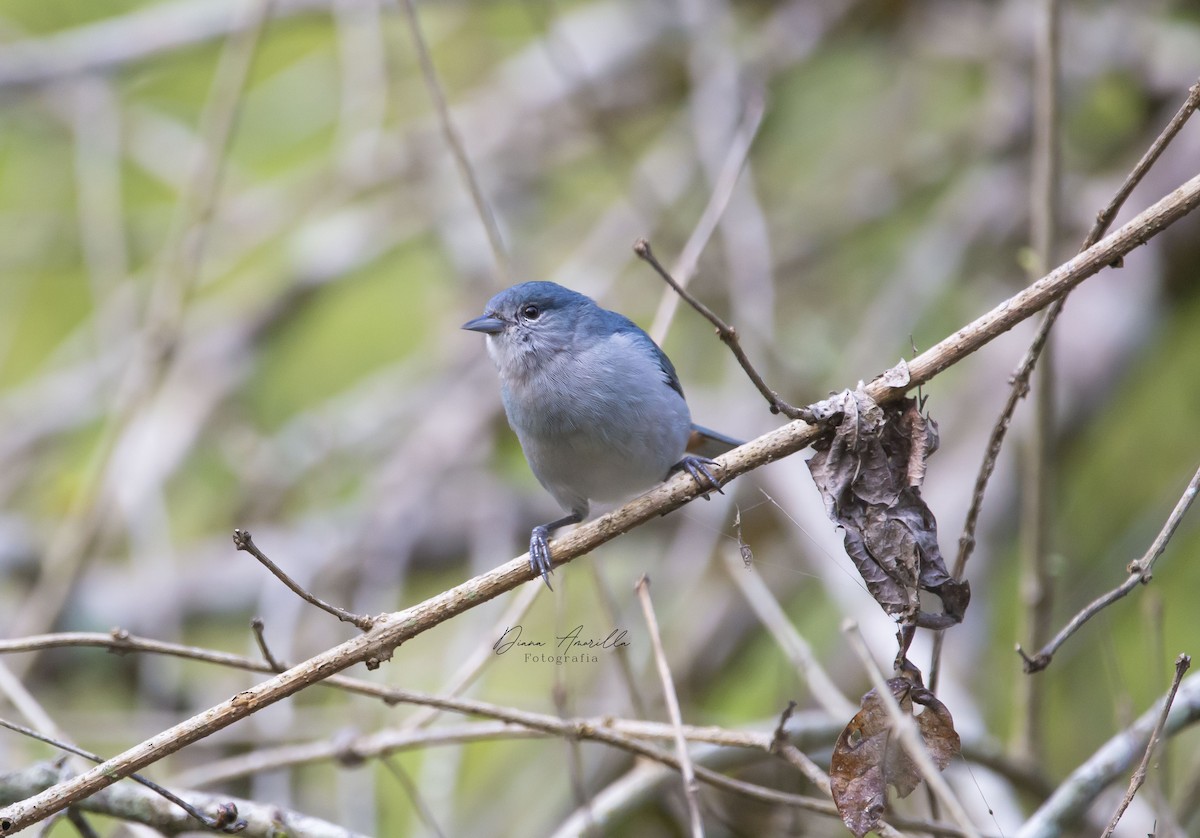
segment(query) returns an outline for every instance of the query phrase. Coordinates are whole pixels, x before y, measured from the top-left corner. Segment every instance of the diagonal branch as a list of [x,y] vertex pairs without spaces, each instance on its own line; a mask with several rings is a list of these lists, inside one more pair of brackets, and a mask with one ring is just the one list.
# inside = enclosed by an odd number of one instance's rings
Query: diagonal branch
[[[981,468],[977,476],[972,499],[959,543],[959,550],[953,572],[956,578],[961,578],[975,545],[975,535],[985,490],[992,474],[1017,404],[1028,393],[1028,382],[1048,339],[1050,331],[1063,307],[1064,296],[1048,308],[1025,355],[1012,376],[1009,396],[992,431]],[[1107,206],[1098,213],[1096,220],[1080,248],[1080,253],[1087,251],[1101,238],[1130,194],[1200,105],[1200,81],[1189,88],[1189,95],[1179,110],[1128,175]],[[1119,259],[1112,264],[1119,268],[1122,263]]]
[[699,792],[694,769],[682,727],[683,723],[675,686],[661,641],[657,619],[649,592],[649,579],[644,573],[636,584],[635,588],[644,613],[656,665],[661,679],[664,699],[675,734],[675,743],[689,816],[691,835],[695,838],[703,838],[704,830],[700,811]]
[[[228,802],[219,803],[215,808],[216,816],[211,817],[185,800],[164,787],[138,774],[129,774],[130,779],[147,788],[164,799],[177,806],[208,829],[233,834],[242,831],[247,825],[244,820],[239,820],[236,806]],[[45,743],[72,754],[79,756],[96,763],[104,763],[104,758],[65,741],[45,735],[31,729],[0,718],[0,726],[9,730]]]
[[1149,739],[1142,760],[1131,779],[1129,788],[1108,826],[1102,834],[1101,838],[1110,838],[1122,816],[1131,803],[1134,796],[1144,782],[1150,760],[1161,738],[1171,707],[1180,684],[1191,663],[1191,657],[1186,654],[1181,654],[1176,658],[1174,679],[1162,707],[1161,712]]
[[1025,673],[1036,673],[1046,668],[1059,648],[1090,619],[1110,604],[1124,597],[1140,584],[1147,584],[1151,579],[1154,565],[1162,554],[1181,521],[1200,491],[1200,469],[1198,469],[1158,534],[1141,559],[1131,562],[1128,567],[1129,576],[1122,584],[1098,598],[1084,608],[1038,652],[1031,657],[1018,644],[1017,651],[1023,658]]
[[415,47],[420,68],[428,91],[434,106],[443,135],[450,149],[457,168],[467,188],[477,214],[485,230],[502,284],[507,284],[509,272],[507,256],[500,230],[493,211],[484,194],[478,178],[467,154],[464,142],[452,119],[445,95],[421,28],[413,0],[399,0]]
[[[293,579],[281,568],[261,551],[253,541],[251,533],[247,530],[235,529],[233,535],[234,544],[237,549],[252,555],[291,590],[308,603],[336,617],[343,622],[348,622],[363,630],[370,629],[373,620],[363,615],[354,614],[338,606],[325,602],[307,590]],[[257,634],[259,645],[263,645],[261,634]],[[270,663],[269,656],[265,655]]]
[[[160,733],[91,770],[0,811],[0,834],[6,835],[30,825],[111,784],[122,777],[359,662],[376,669],[402,643],[535,577],[524,555],[401,612],[381,615],[369,630]],[[1200,205],[1200,176],[1196,176],[1100,242],[907,363],[903,379],[892,373],[866,385],[866,394],[878,403],[902,398],[908,390],[927,381],[1062,296],[1083,281],[1119,259]],[[678,475],[648,493],[555,541],[555,556],[559,564],[578,557],[633,528],[678,508],[703,491],[687,474]],[[821,430],[802,421],[793,421],[740,447],[718,459],[726,477],[733,478],[803,449],[817,438]]]
[[[1160,699],[1131,725],[1115,734],[1067,777],[1014,834],[1013,838],[1053,838],[1067,833],[1070,826],[1085,814],[1103,790],[1119,778],[1141,759],[1159,718],[1165,697]],[[1179,685],[1162,732],[1169,737],[1200,720],[1200,675],[1194,675],[1185,678]]]

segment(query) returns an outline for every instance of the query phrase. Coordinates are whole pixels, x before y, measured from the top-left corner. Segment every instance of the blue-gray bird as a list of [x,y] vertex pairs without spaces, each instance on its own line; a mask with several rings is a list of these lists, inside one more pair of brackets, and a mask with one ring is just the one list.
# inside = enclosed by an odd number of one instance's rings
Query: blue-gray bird
[[693,424],[672,362],[645,332],[625,316],[600,307],[591,298],[551,282],[525,282],[502,291],[490,300],[483,315],[463,324],[463,329],[485,333],[488,352],[499,371],[504,407],[535,477],[569,514],[532,530],[529,549],[530,565],[548,585],[552,564],[547,538],[554,529],[583,521],[592,502],[620,502],[664,480],[674,471],[686,470],[701,487],[720,491],[720,483],[712,473],[713,459],[687,453],[690,446],[704,445],[706,453],[718,454],[740,445],[738,441]]

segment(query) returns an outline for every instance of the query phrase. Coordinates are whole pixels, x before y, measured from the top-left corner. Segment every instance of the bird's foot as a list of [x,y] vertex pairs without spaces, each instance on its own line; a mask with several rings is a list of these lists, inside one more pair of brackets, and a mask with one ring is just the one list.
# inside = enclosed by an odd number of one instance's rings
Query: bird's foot
[[710,499],[710,492],[714,490],[723,495],[722,483],[714,474],[710,466],[721,467],[717,461],[706,457],[687,455],[672,469],[685,471],[692,477],[703,492],[703,496],[706,500]]
[[529,550],[530,567],[536,574],[540,574],[547,587],[553,591],[549,578],[553,568],[548,542],[549,529],[544,524],[533,528],[530,539]]

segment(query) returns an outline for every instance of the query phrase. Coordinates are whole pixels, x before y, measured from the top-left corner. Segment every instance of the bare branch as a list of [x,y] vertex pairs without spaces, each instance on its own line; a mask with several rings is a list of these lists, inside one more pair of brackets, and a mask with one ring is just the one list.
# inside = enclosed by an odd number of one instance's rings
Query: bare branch
[[1129,576],[1121,585],[1093,601],[1072,618],[1063,629],[1032,657],[1028,656],[1018,643],[1017,652],[1022,656],[1026,673],[1039,672],[1048,666],[1057,650],[1090,619],[1110,604],[1124,597],[1140,584],[1148,584],[1151,579],[1154,565],[1162,554],[1182,519],[1200,491],[1200,469],[1198,469],[1179,499],[1164,525],[1146,552],[1141,558],[1130,563],[1127,569]]
[[71,824],[82,838],[100,838],[99,834],[94,830],[86,819],[81,811],[74,807],[70,807],[66,812],[66,818]]
[[[177,806],[209,829],[233,834],[242,831],[246,825],[238,816],[237,807],[231,803],[221,803],[216,807],[217,815],[210,817],[186,801],[160,785],[136,773],[131,773],[128,778],[149,789],[156,794]],[[104,758],[60,739],[42,734],[34,730],[0,718],[0,726],[12,731],[53,746],[59,749],[99,764],[104,762]]]
[[[1049,307],[1026,354],[1012,376],[1009,397],[992,431],[981,467],[976,479],[972,500],[959,542],[959,550],[954,569],[955,578],[961,578],[975,545],[975,534],[984,495],[1017,404],[1028,393],[1028,382],[1063,304],[1060,299]],[[1111,201],[1100,213],[1080,248],[1080,253],[1086,252],[1100,240],[1129,195],[1200,105],[1200,81],[1190,88],[1186,101],[1130,173]],[[1111,265],[1119,267],[1122,263],[1119,256]]]
[[[215,811],[220,805],[233,804],[246,824],[245,829],[238,834],[247,838],[277,838],[280,834],[301,835],[311,838],[366,838],[341,826],[296,812],[283,809],[275,804],[264,804],[242,799],[193,791],[184,791],[179,794],[197,811]],[[119,783],[71,805],[79,810],[148,826],[165,835],[196,832],[201,824],[180,808],[139,785]],[[62,781],[62,771],[51,763],[39,763],[0,776],[0,804],[7,804],[32,796]]]
[[1102,834],[1101,838],[1110,838],[1123,814],[1144,782],[1149,762],[1160,739],[1172,704],[1184,675],[1191,665],[1191,657],[1185,654],[1180,654],[1175,661],[1175,674],[1157,721],[1148,741],[1142,760],[1131,779],[1127,793],[1119,805],[1108,826]]
[[691,835],[695,838],[702,838],[704,832],[694,768],[688,751],[687,742],[682,730],[682,718],[674,683],[662,644],[657,621],[649,593],[649,578],[644,573],[634,586],[643,611],[656,664],[662,685],[664,699],[671,723],[675,729],[675,743],[689,814]]
[[256,641],[264,660],[273,672],[279,673],[286,669],[273,655],[266,641],[264,633],[264,621],[259,617],[254,617],[251,622],[251,627]]
[[831,795],[830,778],[810,757],[789,742],[786,731],[786,725],[796,707],[796,701],[790,701],[782,714],[770,741],[770,751],[779,756],[795,768],[824,794]]
[[[246,28],[250,22],[236,12],[246,4],[241,0],[176,0],[137,9],[128,13],[47,35],[6,44],[0,50],[0,89],[52,83],[67,77],[105,72],[194,45],[228,36]],[[332,0],[277,0],[276,18],[328,11]]]
[[779,394],[769,387],[754,367],[742,348],[735,329],[729,325],[704,304],[692,295],[659,263],[646,239],[640,238],[633,245],[634,252],[651,266],[675,292],[697,311],[712,323],[716,330],[718,336],[730,349],[747,375],[767,401],[772,413],[781,413],[793,420],[802,416],[801,410],[783,400]]
[[[1084,814],[1103,790],[1133,766],[1141,757],[1161,714],[1157,701],[1154,706],[1146,712],[1131,726],[1115,734],[1056,788],[1053,794],[1027,819],[1013,838],[1055,838],[1064,834],[1070,825]],[[1180,683],[1163,731],[1169,737],[1200,720],[1200,675],[1192,675]]]
[[45,556],[37,586],[25,599],[9,630],[15,635],[38,633],[51,626],[74,589],[76,580],[92,553],[90,548],[108,526],[109,501],[103,489],[121,436],[131,427],[140,410],[159,387],[179,343],[183,312],[198,273],[216,203],[227,150],[245,92],[245,85],[269,17],[272,0],[254,0],[243,9],[244,23],[233,29],[223,51],[207,98],[203,118],[203,140],[187,185],[176,208],[153,285],[141,334],[140,353],[125,373],[113,415],[108,418],[92,450],[65,522],[60,526]]
[[307,602],[335,616],[341,621],[351,623],[363,631],[369,630],[373,624],[373,619],[362,615],[354,614],[340,607],[323,601],[302,587],[260,550],[254,543],[250,531],[241,529],[234,529],[233,540],[238,550],[251,554],[291,590]]
[[811,696],[832,718],[850,718],[856,711],[855,705],[841,691],[817,658],[808,642],[800,634],[759,574],[747,570],[740,559],[735,557],[732,551],[726,551],[724,563],[729,576],[736,584],[758,618],[787,657],[794,670],[807,682]]
[[[359,662],[377,668],[399,644],[536,576],[524,555],[403,611],[379,616],[371,629],[229,699],[120,754],[104,764],[0,811],[0,833],[12,833],[109,785],[121,777]],[[997,337],[1170,225],[1200,204],[1200,178],[1196,176],[1094,246],[912,360],[907,366],[907,383],[898,383],[893,375],[866,385],[867,395],[879,403],[895,400]],[[681,474],[616,510],[574,530],[554,543],[557,563],[568,562],[631,529],[685,504],[703,491],[689,475]],[[817,437],[819,429],[796,420],[718,458],[725,475],[732,478],[803,449]]]
[[383,759],[383,764],[404,790],[420,819],[427,829],[438,838],[445,838],[445,833],[439,826],[432,810],[406,771],[395,760]]
[[508,261],[502,237],[491,207],[487,201],[471,163],[460,135],[454,125],[436,69],[433,64],[420,24],[413,0],[398,0],[410,31],[424,80],[435,109],[441,129],[459,172],[468,190],[474,206],[487,235],[502,285],[507,285],[509,274]]
[[[750,98],[715,181],[708,202],[680,254],[672,272],[679,286],[686,288],[696,271],[699,258],[717,227],[731,199],[762,121],[764,110],[764,98],[761,91],[756,91]],[[665,292],[649,332],[655,340],[661,342],[673,317],[680,295]]]
[[[1033,642],[1042,644],[1052,631],[1054,581],[1050,564],[1050,540],[1057,455],[1052,443],[1055,427],[1055,382],[1052,344],[1048,334],[1032,399],[1034,417],[1021,450],[1021,483],[1018,542],[1019,561],[1020,619]],[[1033,255],[1033,279],[1054,262],[1054,247],[1058,238],[1058,212],[1060,200],[1060,116],[1059,111],[1061,10],[1059,0],[1040,0],[1035,42],[1034,105],[1030,222],[1030,238]],[[1017,753],[1026,759],[1037,761],[1043,740],[1044,684],[1027,680],[1017,682],[1013,696],[1013,742]]]

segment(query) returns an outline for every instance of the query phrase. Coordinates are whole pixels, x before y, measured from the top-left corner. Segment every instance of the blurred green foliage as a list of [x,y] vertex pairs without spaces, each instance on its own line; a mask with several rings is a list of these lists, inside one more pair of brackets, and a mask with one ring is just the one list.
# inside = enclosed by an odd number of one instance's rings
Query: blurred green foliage
[[[300,616],[266,573],[228,545],[229,529],[248,525],[321,595],[368,611],[410,606],[512,556],[533,524],[553,514],[503,421],[481,342],[456,330],[499,287],[499,273],[433,110],[402,15],[388,5],[354,1],[301,11],[283,0],[257,47],[191,283],[167,251],[188,207],[225,35],[196,33],[215,13],[188,1],[71,3],[0,2],[0,496],[0,610],[12,614],[49,579],[44,567],[62,529],[98,507],[100,524],[63,583],[70,595],[42,630],[126,626],[144,635],[255,654],[245,621],[261,612],[283,656],[296,661],[346,636],[322,617]],[[635,235],[649,235],[665,264],[677,257],[705,208],[724,159],[700,160],[702,140],[729,143],[755,92],[765,95],[764,117],[722,227],[702,253],[693,288],[736,324],[773,385],[801,403],[865,378],[952,332],[1026,283],[1033,34],[1019,4],[889,4],[745,3],[692,12],[636,2],[420,4],[419,11],[439,77],[518,278],[572,283],[649,327],[662,287],[628,250]],[[1122,273],[1081,287],[1063,315],[1053,511],[1054,627],[1124,578],[1124,565],[1148,546],[1198,462],[1200,420],[1196,219],[1189,219],[1129,257]],[[790,698],[815,707],[802,679],[740,600],[718,557],[732,542],[730,520],[690,509],[627,536],[557,574],[565,595],[540,599],[522,620],[531,637],[615,622],[634,633],[635,669],[655,719],[665,718],[631,581],[648,569],[689,723],[769,727]],[[1103,202],[1183,99],[1200,53],[1200,20],[1186,3],[1074,4],[1064,26],[1061,255],[1074,250]],[[1197,527],[1186,520],[1152,582],[1087,625],[1047,670],[1043,774],[1056,783],[1165,690],[1173,657],[1196,641]],[[967,623],[947,634],[947,666],[968,736],[1006,742],[1014,727],[1015,642],[1026,643],[1017,568],[1018,457],[1030,408],[1024,405],[987,503]],[[516,740],[407,751],[390,759],[428,793],[449,834],[542,834],[574,808],[566,743]],[[42,655],[25,676],[52,716],[63,714],[81,743],[110,754],[139,741],[138,709],[182,719],[258,679],[205,666],[76,650]],[[735,488],[760,572],[845,693],[856,701],[867,681],[845,650],[842,616],[887,623],[847,574],[832,526],[801,514],[801,500],[762,501],[758,474]],[[927,386],[945,445],[929,471],[943,547],[951,557],[978,459],[1028,332],[993,345]],[[698,316],[682,307],[665,339],[700,421],[749,438],[776,423]],[[553,716],[563,694],[574,714],[633,716],[615,659],[578,669],[523,665],[513,656],[492,659],[474,695]],[[314,688],[279,717],[180,754],[176,771],[259,746],[397,725],[413,713]],[[390,769],[377,763],[346,780],[325,763],[289,774],[283,804],[338,821],[361,782],[374,835],[426,834]],[[487,606],[413,640],[375,677],[408,688],[440,692],[463,660],[492,641],[501,610]],[[78,78],[10,81],[22,43],[41,54],[118,52],[115,66]],[[1194,174],[1196,126],[1189,126],[1131,200],[1122,220]],[[127,22],[152,13],[176,46],[142,58],[139,42],[101,39],[89,25]],[[617,816],[621,834],[674,835],[671,796]],[[583,743],[586,785],[596,795],[631,765],[609,748]],[[154,332],[155,294],[186,285],[176,331]],[[1176,787],[1196,782],[1190,732],[1167,758]],[[607,615],[584,562],[597,562],[618,608]],[[41,746],[5,745],[7,766],[46,756]],[[838,834],[837,826],[795,818],[796,834]],[[227,788],[250,797],[268,786],[241,778]],[[168,347],[150,375],[134,376],[156,347]]]

